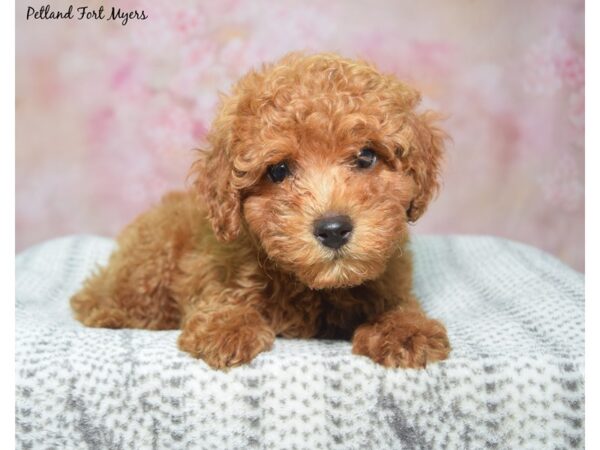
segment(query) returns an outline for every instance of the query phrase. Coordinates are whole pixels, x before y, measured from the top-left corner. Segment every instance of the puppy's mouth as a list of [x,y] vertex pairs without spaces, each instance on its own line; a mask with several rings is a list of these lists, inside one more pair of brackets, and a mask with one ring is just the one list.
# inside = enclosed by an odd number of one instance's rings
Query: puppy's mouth
[[332,251],[329,259],[321,264],[317,267],[312,267],[306,271],[300,271],[296,273],[301,282],[311,289],[315,290],[348,288],[358,286],[369,280],[377,278],[382,271],[370,264],[353,259],[345,252],[339,250],[334,252]]
[[344,255],[342,251],[338,250],[332,252],[331,260],[334,261],[341,261],[343,258],[344,260]]

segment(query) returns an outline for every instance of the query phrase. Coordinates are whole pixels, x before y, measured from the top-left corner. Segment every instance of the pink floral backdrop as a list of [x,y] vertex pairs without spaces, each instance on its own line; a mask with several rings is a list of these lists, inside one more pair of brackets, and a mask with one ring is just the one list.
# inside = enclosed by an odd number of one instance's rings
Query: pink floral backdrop
[[[380,69],[397,74],[423,91],[426,105],[446,113],[445,127],[451,135],[442,193],[414,229],[418,233],[468,233],[496,235],[528,243],[549,251],[579,270],[584,270],[584,1],[549,2],[545,0],[476,2],[469,0],[348,2],[341,0],[274,1],[269,0],[227,1],[118,1],[119,8],[144,10],[149,19],[128,22],[96,21],[25,20],[27,6],[39,7],[49,2],[16,2],[16,99],[17,251],[45,239],[71,233],[93,233],[111,236],[167,190],[181,188],[195,148],[200,145],[213,115],[219,91],[227,91],[232,82],[248,69],[292,50],[332,51],[373,61]],[[90,9],[104,4],[91,0]]]

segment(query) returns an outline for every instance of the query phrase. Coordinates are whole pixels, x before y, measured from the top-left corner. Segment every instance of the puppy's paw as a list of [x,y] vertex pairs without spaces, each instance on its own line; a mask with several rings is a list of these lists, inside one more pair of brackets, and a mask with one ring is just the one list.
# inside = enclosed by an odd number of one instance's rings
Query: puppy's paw
[[190,317],[185,323],[178,341],[179,348],[197,358],[201,358],[210,366],[217,369],[224,369],[248,363],[259,353],[270,349],[276,336],[273,331],[256,311],[232,307],[209,313],[199,312]]
[[386,367],[419,368],[425,367],[427,363],[446,359],[450,351],[450,347],[445,327],[438,321],[425,317],[422,313],[414,312],[391,311],[382,315],[370,323],[362,325],[355,331],[353,339],[353,353],[370,357],[374,361]]

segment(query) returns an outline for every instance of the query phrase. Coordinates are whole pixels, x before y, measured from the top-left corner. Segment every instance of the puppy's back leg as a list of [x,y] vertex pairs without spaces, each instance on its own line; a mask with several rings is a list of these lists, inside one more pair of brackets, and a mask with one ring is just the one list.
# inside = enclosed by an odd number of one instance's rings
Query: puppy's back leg
[[85,325],[90,327],[119,328],[175,329],[179,327],[180,313],[176,303],[169,294],[167,287],[170,278],[168,269],[161,267],[164,260],[156,255],[151,259],[138,257],[131,261],[132,254],[124,255],[125,249],[119,249],[111,258],[108,266],[101,269],[86,281],[82,289],[71,298],[71,305],[77,319]]
[[87,326],[96,327],[121,328],[173,329],[179,328],[181,315],[178,304],[174,298],[171,289],[172,284],[177,275],[179,258],[191,248],[193,224],[198,221],[196,209],[189,194],[172,193],[165,196],[160,204],[141,215],[123,231],[118,240],[119,247],[111,256],[109,263],[86,281],[82,289],[71,298],[71,305],[77,319]]
[[119,306],[119,302],[115,295],[113,287],[109,285],[109,276],[107,268],[103,268],[85,281],[84,287],[71,298],[70,303],[75,315],[75,318],[83,324],[90,327],[111,328],[128,328],[127,316],[124,309]]

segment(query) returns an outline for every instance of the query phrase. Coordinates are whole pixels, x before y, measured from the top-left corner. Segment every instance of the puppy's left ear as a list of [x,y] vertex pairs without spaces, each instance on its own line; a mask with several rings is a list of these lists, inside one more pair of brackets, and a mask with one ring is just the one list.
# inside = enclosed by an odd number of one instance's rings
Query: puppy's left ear
[[196,177],[194,184],[201,200],[206,205],[207,215],[216,238],[222,242],[230,242],[236,239],[240,232],[240,206],[239,191],[232,186],[232,175],[233,169],[224,151],[215,148],[209,153],[204,155],[193,165],[190,174]]
[[194,185],[201,201],[205,204],[208,218],[217,239],[222,242],[230,242],[236,239],[240,233],[241,226],[240,201],[239,189],[234,184],[235,172],[231,159],[232,148],[234,139],[233,132],[233,125],[236,105],[235,98],[225,98],[222,103],[208,135],[209,149],[201,153],[200,158],[192,165],[190,176],[194,178]]
[[439,115],[431,111],[421,113],[412,113],[408,119],[408,135],[404,141],[397,150],[404,170],[413,178],[414,184],[413,196],[407,210],[407,217],[410,222],[415,222],[425,211],[430,201],[439,189],[439,179],[444,150],[444,141],[448,137],[446,133],[437,127],[436,123],[440,119]]

